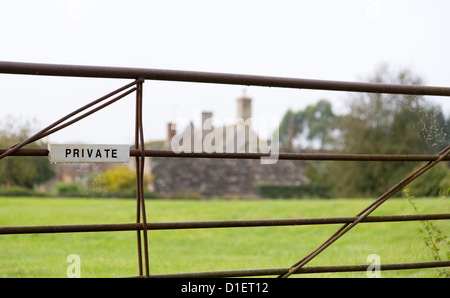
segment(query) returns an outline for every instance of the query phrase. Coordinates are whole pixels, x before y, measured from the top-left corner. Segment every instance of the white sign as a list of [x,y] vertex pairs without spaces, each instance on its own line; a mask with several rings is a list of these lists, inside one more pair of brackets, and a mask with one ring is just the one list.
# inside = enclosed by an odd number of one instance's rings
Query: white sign
[[108,145],[102,144],[98,145],[90,144],[49,144],[48,146],[50,162],[63,163],[78,163],[101,162],[116,162],[120,163],[129,161],[130,157],[130,145]]

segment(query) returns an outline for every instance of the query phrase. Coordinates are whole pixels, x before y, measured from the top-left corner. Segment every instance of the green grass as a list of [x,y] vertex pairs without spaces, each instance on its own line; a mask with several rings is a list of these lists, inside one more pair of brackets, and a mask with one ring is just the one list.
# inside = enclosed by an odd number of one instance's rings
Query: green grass
[[[288,267],[312,251],[336,231],[341,225],[319,225],[291,227],[267,227],[149,231],[150,274]],[[0,235],[0,277],[66,277],[68,254],[78,254],[81,259],[81,277],[122,277],[138,275],[136,232],[124,231],[118,232],[11,235]],[[312,200],[218,200],[199,201],[177,200],[146,200],[148,222],[300,218],[353,216],[370,204],[372,200],[358,199]],[[314,259],[306,266],[368,264],[366,257],[371,254],[378,254],[383,264],[392,263],[432,261],[431,253],[426,249],[420,235],[416,233],[419,222],[360,224]],[[135,223],[135,200],[101,198],[97,199],[5,198],[0,198],[0,226],[55,225],[115,223]],[[387,215],[414,214],[414,210],[406,199],[392,199],[380,207],[373,215]],[[414,200],[421,213],[449,213],[450,205],[448,199],[427,198]],[[383,271],[381,277],[437,277],[435,269]],[[349,273],[332,273],[312,275],[296,275],[296,277],[367,277],[365,272]],[[447,236],[450,231],[450,221],[437,221],[438,225]]]

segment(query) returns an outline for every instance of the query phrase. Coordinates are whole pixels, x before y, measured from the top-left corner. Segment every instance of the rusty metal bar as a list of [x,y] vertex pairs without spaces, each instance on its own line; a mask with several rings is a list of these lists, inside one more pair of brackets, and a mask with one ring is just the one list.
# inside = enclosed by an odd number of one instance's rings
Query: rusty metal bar
[[[281,275],[288,272],[290,268],[275,268],[271,269],[261,269],[239,270],[223,271],[201,272],[170,274],[166,274],[150,275],[154,278],[217,278],[240,277]],[[356,272],[367,271],[370,265],[362,265],[327,266],[305,267],[294,273],[297,274],[329,273],[350,272]],[[434,261],[432,262],[402,263],[390,264],[380,264],[380,271],[399,270],[423,269],[428,268],[450,267],[450,261]]]
[[[410,155],[366,154],[312,153],[286,153],[280,152],[278,159],[281,160],[310,160],[333,161],[373,161],[396,162],[410,162],[433,161],[437,160],[440,156],[436,155]],[[259,159],[269,154],[259,153],[182,153],[175,153],[169,150],[144,150],[145,157],[154,157],[199,158],[217,158],[222,159],[226,158],[231,159]],[[48,150],[41,148],[22,148],[10,155],[15,156],[48,156]],[[142,154],[140,149],[130,149],[130,156],[139,156]],[[442,161],[450,161],[450,156],[446,156]],[[8,149],[0,149],[0,154],[4,153]]]
[[[143,103],[142,96],[143,91],[142,85],[144,80],[141,77],[137,85],[136,100],[135,144],[135,149],[141,151],[141,155],[135,155],[136,167],[136,176],[137,198],[136,221],[139,225],[142,216],[142,229],[144,246],[145,268],[145,276],[149,277],[150,274],[149,269],[148,240],[147,225],[146,212],[144,196],[144,178],[144,167],[145,157],[144,153],[145,149],[144,145],[143,126],[142,107]],[[140,275],[143,275],[142,262],[141,233],[138,229],[137,234],[139,270]]]
[[[139,175],[141,159],[140,160],[140,155],[135,155],[136,179],[136,187],[137,191],[136,193],[137,197],[136,206],[136,223],[139,224],[143,229],[143,224],[141,224],[141,212],[140,208],[141,208],[140,186],[140,182]],[[140,126],[139,119],[139,102],[138,95],[136,95],[136,102],[135,109],[136,107],[135,116],[135,150],[139,150],[139,132],[140,134],[139,127]],[[139,270],[139,275],[143,277],[143,271],[142,248],[141,229],[138,229],[137,232],[138,260]]]
[[31,63],[0,61],[0,73],[30,75],[58,76],[104,78],[131,79],[143,78],[153,80],[221,84],[292,88],[336,91],[380,93],[420,95],[443,96],[450,96],[450,88],[446,87],[430,86],[404,85],[372,83],[320,80],[266,76],[191,71],[169,70],[142,68],[91,66],[54,64]]
[[143,107],[143,79],[141,78],[142,82],[138,84],[138,89],[137,96],[139,103],[139,115],[138,113],[139,121],[139,140],[140,144],[141,156],[139,157],[140,163],[139,175],[136,179],[140,181],[139,184],[139,188],[136,190],[139,192],[139,196],[141,204],[142,220],[143,225],[144,245],[144,251],[146,270],[146,277],[149,277],[150,273],[149,268],[150,264],[149,257],[148,238],[147,225],[146,209],[145,205],[144,192],[144,178],[145,150],[145,146],[143,128],[143,115],[142,111]]
[[[220,228],[262,227],[289,226],[320,225],[353,223],[357,217],[335,217],[333,218],[308,218],[286,219],[239,220],[217,221],[178,222],[170,222],[148,223],[145,225],[147,229],[152,231],[163,230],[197,229]],[[121,224],[101,224],[79,225],[29,226],[20,226],[0,227],[0,235],[17,234],[65,233],[90,232],[136,231],[143,230],[143,223],[123,223]],[[450,220],[450,213],[443,214],[404,215],[382,216],[370,216],[365,218],[361,223],[401,222],[431,220]]]
[[[438,159],[439,155],[406,155],[384,154],[350,154],[328,153],[288,153],[280,152],[278,158],[280,160],[311,160],[334,161],[390,161],[394,162],[405,161],[433,161]],[[270,156],[270,154],[262,153],[226,153],[184,152],[178,153],[168,150],[145,150],[145,155],[149,157],[167,157],[190,158],[219,158],[242,159],[259,159],[262,157]],[[140,153],[131,149],[130,155],[134,156]],[[443,160],[450,161],[450,156],[446,156]]]

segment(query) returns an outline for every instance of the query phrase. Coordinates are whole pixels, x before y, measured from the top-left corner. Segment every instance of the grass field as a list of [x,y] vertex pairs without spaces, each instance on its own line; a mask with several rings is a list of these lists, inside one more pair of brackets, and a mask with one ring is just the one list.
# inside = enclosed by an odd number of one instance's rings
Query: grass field
[[[288,267],[313,250],[338,229],[341,225],[321,225],[317,226],[236,228],[155,231],[149,231],[150,265],[150,274]],[[122,277],[138,275],[136,232],[124,231],[120,232],[48,234],[0,235],[0,277],[65,277],[68,266],[67,255],[78,254],[81,260],[81,277]],[[177,200],[146,200],[148,222],[299,218],[353,216],[372,202],[366,199],[304,200],[218,200],[199,201]],[[367,255],[376,254],[380,256],[382,264],[393,263],[433,261],[431,254],[416,231],[420,222],[404,222],[400,223],[359,224],[306,266],[368,264]],[[135,200],[109,199],[0,198],[0,226],[124,223],[135,223]],[[380,207],[373,215],[387,215],[416,214],[406,199],[392,199]],[[449,199],[428,198],[414,200],[421,213],[449,213],[450,207]],[[418,270],[382,271],[381,277],[437,277],[435,268]],[[310,275],[296,275],[296,277],[366,277],[366,272],[352,273],[333,273]],[[446,236],[450,234],[450,221],[436,222]]]

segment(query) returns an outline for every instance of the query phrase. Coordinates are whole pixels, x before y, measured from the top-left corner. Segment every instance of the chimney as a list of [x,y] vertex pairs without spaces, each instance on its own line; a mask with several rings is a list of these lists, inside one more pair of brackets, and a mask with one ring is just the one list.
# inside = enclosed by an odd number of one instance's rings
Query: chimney
[[[206,135],[210,132],[211,132],[213,128],[212,127],[212,121],[213,113],[211,112],[202,112],[202,123],[201,121],[202,128],[201,126],[202,134],[202,141]],[[210,129],[204,129],[204,124],[207,119],[211,119],[209,125],[210,123]]]
[[243,96],[237,99],[237,117],[242,119],[245,121],[250,118],[251,118],[251,98],[247,97],[246,96],[245,91],[243,95]]
[[[237,99],[237,117],[238,121],[236,129],[244,129],[244,134],[245,138],[244,143],[246,153],[247,152],[249,144],[248,143],[250,139],[251,123],[246,121],[251,118],[251,98],[247,97],[245,91],[245,89],[243,95],[243,96]],[[237,148],[237,150],[241,150],[243,148]]]
[[174,123],[169,122],[168,124],[167,122],[167,132],[166,145],[170,145],[173,137],[176,135],[176,124]]

